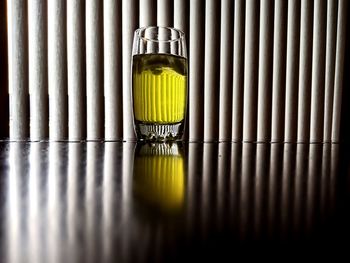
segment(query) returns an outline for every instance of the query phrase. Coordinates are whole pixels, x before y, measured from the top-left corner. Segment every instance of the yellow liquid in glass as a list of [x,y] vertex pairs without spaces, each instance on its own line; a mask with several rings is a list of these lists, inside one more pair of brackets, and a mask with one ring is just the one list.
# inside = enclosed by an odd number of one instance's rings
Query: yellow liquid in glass
[[133,90],[134,116],[136,121],[144,123],[165,124],[178,123],[183,121],[185,117],[187,94],[187,66],[186,59],[178,56],[161,54],[143,54],[133,56]]

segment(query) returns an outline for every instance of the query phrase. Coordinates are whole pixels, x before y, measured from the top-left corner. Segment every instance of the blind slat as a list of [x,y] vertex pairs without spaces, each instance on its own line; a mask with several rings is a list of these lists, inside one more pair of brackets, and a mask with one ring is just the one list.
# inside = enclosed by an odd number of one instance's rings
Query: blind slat
[[314,23],[313,46],[312,76],[312,91],[310,123],[310,142],[322,142],[323,140],[324,107],[324,99],[325,77],[325,60],[326,38],[326,28],[327,6],[327,0],[315,0],[314,15]]
[[246,23],[245,32],[245,50],[244,57],[245,55],[244,72],[244,92],[243,119],[244,117],[243,126],[243,141],[255,141],[257,133],[257,104],[258,82],[258,53],[259,37],[258,33],[259,23],[259,6],[255,0],[246,0],[246,15],[245,19]]
[[298,90],[299,48],[299,30],[300,22],[299,24],[300,14],[300,5],[298,0],[289,0],[288,3],[288,11],[287,34],[287,50],[286,73],[285,112],[285,129],[284,142],[291,142],[296,141],[297,137],[297,104]]
[[219,141],[231,141],[232,115],[232,83],[233,77],[232,73],[233,45],[233,30],[232,26],[233,22],[233,2],[230,0],[225,0],[221,2],[221,20],[220,63],[220,88],[219,111]]
[[50,0],[48,3],[48,61],[49,99],[49,111],[50,139],[55,140],[60,140],[67,139],[68,131],[68,120],[67,75],[67,58],[66,35],[66,6],[65,1],[55,0]]
[[188,30],[188,1],[186,0],[174,0],[174,27],[181,30],[185,32],[187,40],[189,39]]
[[69,140],[82,140],[86,138],[86,101],[85,78],[85,38],[84,34],[85,30],[84,19],[85,11],[84,13],[85,1],[81,0],[73,0],[71,1],[67,1],[67,34],[68,78],[68,112]]
[[9,72],[10,102],[10,135],[11,139],[20,140],[27,139],[29,135],[29,118],[28,75],[28,49],[27,42],[28,38],[27,31],[27,2],[22,0],[13,0],[8,3],[8,11],[10,24],[9,29]]
[[142,27],[149,26],[153,26],[157,24],[157,0],[140,0],[140,9],[139,26]]
[[312,56],[313,52],[312,48],[313,20],[313,1],[303,0],[301,3],[301,18],[300,41],[300,57],[299,80],[298,107],[298,131],[297,140],[303,142],[308,142],[310,133],[310,113],[311,91],[312,65]]
[[271,140],[271,104],[272,100],[271,96],[272,92],[271,90],[272,84],[272,75],[273,33],[273,1],[269,0],[262,0],[260,10],[260,21],[259,44],[259,65],[258,96],[257,137],[257,141],[261,141],[266,142]]
[[103,7],[104,41],[104,82],[105,104],[105,140],[119,140],[123,138],[123,109],[122,86],[122,67],[121,63],[122,57],[122,39],[121,0],[116,1],[114,0],[106,0]]
[[30,0],[28,3],[28,9],[29,49],[29,82],[30,104],[30,136],[31,140],[38,140],[47,139],[49,135],[48,114],[48,92],[47,51],[47,2],[40,0]]
[[96,140],[104,138],[104,122],[103,101],[104,97],[103,86],[103,27],[102,29],[103,21],[102,14],[103,10],[102,1],[96,0],[86,1],[86,69],[87,81],[86,85],[87,93],[87,140]]
[[245,30],[245,1],[241,0],[236,0],[234,8],[234,33],[233,56],[233,76],[232,115],[232,141],[241,141],[243,137],[243,109],[244,75],[244,56]]
[[[174,0],[174,28],[180,29],[181,30],[185,33],[186,43],[186,50],[188,56],[189,44],[189,40],[190,36],[189,31],[189,1],[187,0]],[[186,115],[187,117],[185,123],[184,140],[188,141],[189,137],[189,121],[188,117],[189,113],[189,107],[187,107],[187,111]],[[189,103],[189,91],[187,91],[187,100]],[[187,77],[187,81],[188,89],[186,90],[189,90],[189,82]],[[188,59],[186,63],[189,63]]]
[[337,25],[337,21],[338,1],[328,1],[327,10],[327,22],[326,57],[326,63],[325,86],[325,99],[324,112],[325,110],[324,119],[324,142],[331,142],[332,128],[332,121],[333,99],[334,92],[335,70],[335,61],[336,47]]
[[173,0],[157,0],[157,25],[160,26],[168,26],[172,27],[173,25]]
[[122,58],[122,76],[123,98],[123,140],[134,140],[135,136],[133,126],[132,108],[131,99],[131,56],[133,37],[134,30],[136,29],[138,22],[138,10],[135,0],[123,0],[122,3],[122,51],[123,49]]
[[286,73],[286,62],[287,18],[287,10],[288,2],[284,0],[275,0],[274,35],[274,39],[273,46],[274,44],[273,57],[273,72],[272,95],[272,113],[271,136],[271,142],[283,142],[284,138],[284,123],[285,101]]
[[189,87],[190,85],[189,94],[189,140],[203,140],[203,117],[204,111],[203,107],[204,103],[203,99],[204,91],[203,87],[204,87],[203,75],[204,69],[204,30],[204,8],[203,1],[198,0],[190,1],[190,33],[191,35],[189,47],[190,52],[189,53]]
[[336,58],[335,74],[334,95],[333,107],[332,126],[332,142],[339,142],[340,128],[341,111],[342,95],[342,90],[344,67],[345,52],[346,30],[346,23],[347,7],[348,1],[344,0],[339,0],[338,17],[337,29]]
[[220,32],[219,24],[220,14],[219,16],[220,7],[216,0],[206,0],[205,37],[205,56],[204,63],[205,61],[204,76],[204,140],[209,141],[218,140],[219,130],[219,89],[218,89],[220,81],[219,70],[220,57],[219,56],[220,44],[218,40]]

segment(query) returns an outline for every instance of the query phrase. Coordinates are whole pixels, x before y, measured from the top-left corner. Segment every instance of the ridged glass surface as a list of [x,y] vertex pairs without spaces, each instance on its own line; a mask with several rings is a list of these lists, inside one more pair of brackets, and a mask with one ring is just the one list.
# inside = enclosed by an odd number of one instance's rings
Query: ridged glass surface
[[135,119],[144,123],[153,123],[164,124],[177,123],[184,120],[186,107],[187,83],[187,76],[186,59],[172,55],[156,54],[147,54],[145,55],[136,55],[133,59],[133,81],[134,111]]

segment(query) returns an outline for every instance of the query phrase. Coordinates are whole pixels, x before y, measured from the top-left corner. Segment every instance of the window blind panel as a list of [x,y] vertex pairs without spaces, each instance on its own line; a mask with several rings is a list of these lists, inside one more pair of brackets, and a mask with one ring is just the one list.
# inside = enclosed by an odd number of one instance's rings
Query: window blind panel
[[86,139],[86,110],[85,65],[85,11],[85,0],[73,0],[71,1],[67,1],[67,52],[68,60],[67,58],[68,78],[68,114],[69,140],[81,140]]
[[[172,27],[173,25],[173,0],[158,0],[157,3],[157,25],[160,26],[168,26]],[[164,43],[160,42],[159,45],[159,52],[162,53],[166,53],[170,51],[168,46]],[[158,34],[160,35],[160,39],[164,39],[168,37],[167,36],[166,30],[160,28]]]
[[310,137],[310,142],[323,142],[324,104],[325,75],[325,71],[326,28],[327,8],[327,0],[315,0],[314,15],[314,25],[313,44],[312,79],[312,89],[311,110]]
[[174,0],[174,27],[181,30],[185,32],[185,35],[187,42],[189,38],[188,31],[188,16],[189,18],[188,9],[188,0]]
[[48,68],[47,59],[47,1],[37,0],[28,0],[28,29],[29,69],[29,82],[30,104],[30,136],[31,140],[40,140],[47,139],[49,135],[48,114],[48,75],[47,66]]
[[123,49],[122,58],[122,75],[123,97],[123,140],[134,140],[135,136],[133,128],[132,108],[131,99],[131,56],[133,37],[134,30],[137,28],[138,22],[138,11],[137,2],[134,0],[123,0],[122,3],[122,51]]
[[103,101],[104,97],[103,86],[103,9],[102,2],[98,0],[88,0],[86,3],[86,69],[87,81],[86,85],[87,93],[87,140],[98,140],[104,138],[104,108]]
[[[189,31],[189,1],[185,0],[174,0],[174,27],[181,30],[185,33],[187,55],[188,55],[189,45],[189,40],[190,36]],[[185,121],[185,125],[184,138],[187,141],[189,138],[189,121],[188,117],[189,113],[189,107],[187,107],[187,117]],[[187,80],[188,90],[190,89],[189,88],[188,77]],[[188,103],[190,103],[189,101],[189,97],[187,97]],[[186,95],[189,96],[189,91]],[[189,65],[189,61],[187,60],[188,65]]]
[[121,0],[116,1],[114,0],[106,0],[103,4],[103,23],[104,45],[104,82],[105,104],[105,140],[121,140],[123,137],[123,109],[122,86],[122,66],[121,62],[122,58],[122,37]]
[[326,53],[325,86],[325,93],[324,116],[324,135],[323,142],[330,142],[332,133],[332,121],[333,99],[334,91],[335,69],[335,60],[336,48],[337,26],[337,19],[338,5],[338,1],[327,1],[327,25],[326,48]]
[[257,131],[257,104],[258,82],[258,56],[259,52],[257,47],[259,46],[259,36],[258,32],[259,26],[259,1],[253,0],[246,0],[246,15],[245,22],[246,20],[245,35],[245,52],[244,75],[244,87],[243,126],[243,141],[256,141]]
[[272,103],[271,138],[271,142],[283,142],[284,138],[284,124],[285,102],[286,74],[286,62],[287,18],[287,12],[288,2],[284,0],[276,0],[274,7],[274,21],[273,64],[273,69],[272,92]]
[[173,0],[157,0],[157,25],[160,26],[168,26],[172,27],[173,25]]
[[205,21],[205,56],[204,63],[205,61],[204,82],[204,141],[213,141],[218,140],[219,130],[219,112],[220,72],[220,53],[218,52],[220,49],[220,41],[219,43],[220,35],[220,7],[216,0],[206,0],[205,12],[206,16]]
[[229,0],[223,0],[221,3],[221,23],[220,56],[220,87],[219,110],[219,141],[231,141],[232,131],[232,83],[233,77],[232,73],[233,65],[233,27],[232,29],[233,21],[233,1]]
[[286,73],[286,80],[285,113],[285,129],[284,142],[292,142],[297,140],[297,115],[298,81],[299,59],[299,44],[300,10],[300,1],[296,0],[290,0],[288,2],[288,6],[287,39],[287,50]]
[[313,41],[312,37],[313,33],[313,1],[307,0],[301,0],[301,15],[300,38],[300,53],[299,82],[298,105],[298,131],[297,140],[301,142],[308,142],[310,133],[310,114],[311,92],[312,67]]
[[241,141],[243,137],[243,105],[244,83],[244,51],[245,35],[245,0],[238,0],[234,2],[234,33],[233,56],[233,76],[232,115],[232,141]]
[[273,20],[274,16],[273,9],[273,0],[262,0],[260,4],[260,21],[259,44],[259,66],[258,95],[257,138],[258,141],[267,142],[271,140],[271,107],[272,97],[271,99],[272,91],[272,70],[273,40]]
[[339,0],[337,30],[336,57],[335,74],[334,95],[333,111],[332,122],[332,142],[339,142],[340,128],[341,112],[342,94],[342,90],[344,67],[345,48],[346,34],[346,26],[347,6],[348,2],[345,0]]
[[68,131],[68,119],[67,76],[67,63],[66,28],[66,1],[58,0],[48,0],[48,72],[49,94],[49,131],[51,140],[62,140],[67,139]]
[[9,26],[9,65],[9,72],[10,102],[10,139],[19,140],[27,139],[29,136],[29,107],[28,84],[28,48],[27,44],[28,39],[27,28],[27,1],[19,0],[15,0],[8,2]]
[[204,103],[203,96],[204,98],[204,74],[204,24],[204,5],[202,0],[194,0],[190,2],[190,34],[191,36],[189,46],[189,86],[190,86],[189,93],[189,141],[199,140],[203,140],[204,130],[203,132],[204,127],[203,123],[204,109],[203,107]]
[[140,8],[139,20],[139,26],[142,27],[149,26],[153,26],[157,25],[157,0],[140,0],[139,3]]
[[0,102],[2,106],[2,110],[0,112],[0,137],[1,139],[5,138],[9,138],[9,93],[8,86],[9,88],[8,81],[8,66],[9,68],[8,61],[9,56],[8,47],[8,31],[8,27],[10,23],[8,21],[9,16],[7,11],[7,5],[8,5],[6,1],[1,1],[0,4]]

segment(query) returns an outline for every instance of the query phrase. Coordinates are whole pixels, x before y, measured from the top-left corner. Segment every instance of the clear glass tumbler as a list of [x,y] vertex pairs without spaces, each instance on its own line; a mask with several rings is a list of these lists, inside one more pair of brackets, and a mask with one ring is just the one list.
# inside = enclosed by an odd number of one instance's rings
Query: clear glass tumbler
[[183,31],[168,27],[159,27],[154,26],[137,29],[134,34],[132,58],[132,95],[133,103],[134,125],[138,140],[156,141],[181,140],[183,135],[187,106],[187,96],[188,92],[187,83],[187,54],[186,50],[185,37]]

